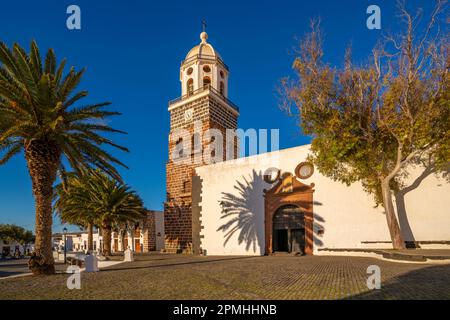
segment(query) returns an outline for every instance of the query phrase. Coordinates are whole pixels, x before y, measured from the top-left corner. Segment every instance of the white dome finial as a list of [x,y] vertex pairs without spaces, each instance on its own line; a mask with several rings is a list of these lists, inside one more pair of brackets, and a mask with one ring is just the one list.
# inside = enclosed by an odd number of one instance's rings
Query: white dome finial
[[204,31],[200,34],[200,38],[202,42],[202,43],[206,43],[206,41],[208,38],[208,34]]

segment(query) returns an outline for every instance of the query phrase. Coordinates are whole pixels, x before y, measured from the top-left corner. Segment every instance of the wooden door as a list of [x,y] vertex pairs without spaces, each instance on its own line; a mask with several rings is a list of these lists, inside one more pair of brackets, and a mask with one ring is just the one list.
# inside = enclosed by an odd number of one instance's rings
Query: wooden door
[[141,248],[140,241],[139,239],[135,239],[135,252],[141,252]]
[[304,229],[290,229],[290,252],[303,254],[305,249],[305,233]]

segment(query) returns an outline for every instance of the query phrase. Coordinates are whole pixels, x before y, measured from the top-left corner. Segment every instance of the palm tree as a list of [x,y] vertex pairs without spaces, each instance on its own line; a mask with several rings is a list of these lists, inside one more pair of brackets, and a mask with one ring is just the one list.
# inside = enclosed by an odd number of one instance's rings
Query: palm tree
[[43,63],[37,45],[33,40],[29,54],[16,43],[9,49],[5,43],[0,42],[0,153],[0,164],[6,163],[9,159],[23,150],[32,182],[32,189],[36,206],[36,236],[35,251],[29,262],[30,269],[36,274],[54,274],[54,263],[52,253],[52,193],[58,170],[64,170],[62,158],[75,170],[94,167],[101,169],[115,178],[121,179],[113,164],[125,166],[121,162],[103,149],[103,145],[109,145],[124,151],[129,150],[114,143],[103,135],[106,132],[121,132],[99,121],[120,113],[105,111],[104,108],[109,102],[78,107],[74,106],[89,93],[85,91],[75,92],[85,70],[77,71],[72,67],[68,73],[64,75],[65,60],[62,60],[58,67],[53,49],[49,49]]
[[89,196],[89,192],[86,179],[91,177],[83,172],[83,174],[77,175],[73,173],[67,174],[63,182],[55,187],[55,197],[54,210],[59,216],[62,222],[73,224],[86,228],[88,231],[88,252],[93,252],[93,229],[99,217],[95,215],[95,214],[90,207],[91,202]]
[[146,215],[147,211],[144,207],[141,198],[129,186],[118,181],[98,171],[94,175],[95,178],[91,180],[91,194],[95,204],[95,211],[100,217],[100,224],[102,229],[103,241],[103,254],[107,256],[111,255],[111,239],[112,229],[118,225],[136,222],[143,219]]
[[63,219],[73,223],[79,222],[100,225],[102,229],[103,239],[103,254],[107,256],[111,255],[111,234],[113,229],[118,226],[136,222],[143,219],[147,212],[139,196],[125,184],[112,178],[98,170],[91,170],[81,175],[76,175],[68,179],[67,182],[57,187],[57,199],[55,203],[55,207]]

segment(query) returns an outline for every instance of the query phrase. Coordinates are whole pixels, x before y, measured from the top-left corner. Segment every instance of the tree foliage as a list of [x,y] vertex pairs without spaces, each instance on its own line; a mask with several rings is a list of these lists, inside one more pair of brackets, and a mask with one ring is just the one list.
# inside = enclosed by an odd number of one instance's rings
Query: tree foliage
[[0,239],[6,241],[10,243],[13,242],[17,242],[23,245],[26,244],[33,243],[35,239],[35,238],[32,232],[21,227],[13,224],[0,224]]
[[311,23],[311,32],[301,41],[293,67],[297,77],[293,79],[282,79],[285,100],[283,106],[290,112],[297,111],[304,133],[313,137],[311,158],[322,174],[347,184],[360,181],[367,192],[375,196],[376,203],[384,205],[394,247],[401,247],[402,240],[392,206],[391,191],[397,190],[403,186],[409,165],[420,164],[433,165],[439,172],[447,168],[450,156],[449,54],[449,36],[440,32],[438,17],[447,2],[438,0],[427,25],[421,27],[419,23],[421,12],[414,16],[407,11],[404,4],[400,2],[398,7],[403,28],[398,34],[385,36],[373,50],[370,62],[359,65],[353,63],[350,49],[346,51],[343,68],[333,67],[323,61],[323,37],[318,20]]
[[0,164],[4,164],[12,157],[17,154],[34,140],[42,140],[55,143],[73,169],[96,167],[119,179],[119,174],[112,164],[125,165],[100,146],[109,145],[124,151],[128,150],[112,141],[99,133],[125,133],[100,122],[105,119],[121,113],[105,110],[109,102],[77,106],[81,99],[88,96],[88,92],[84,90],[75,92],[85,72],[85,68],[77,72],[72,66],[68,73],[64,74],[66,63],[64,58],[58,66],[53,49],[49,49],[43,62],[37,44],[33,40],[31,44],[29,54],[16,43],[10,50],[5,43],[0,42],[0,151],[4,152],[0,160]]
[[[107,235],[115,226],[120,225],[137,222],[145,217],[147,212],[140,197],[127,185],[111,178],[98,170],[89,170],[80,175],[78,174],[70,174],[66,180],[55,188],[55,200],[54,207],[63,222],[81,225],[86,227],[90,224],[100,226]],[[110,240],[106,234],[104,240],[105,247],[110,248]],[[106,253],[110,254],[108,249]]]

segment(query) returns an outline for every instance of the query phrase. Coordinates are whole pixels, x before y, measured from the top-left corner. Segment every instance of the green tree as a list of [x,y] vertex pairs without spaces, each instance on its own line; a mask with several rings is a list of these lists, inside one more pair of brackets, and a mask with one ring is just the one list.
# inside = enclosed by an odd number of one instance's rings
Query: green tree
[[58,184],[55,188],[55,195],[54,210],[59,216],[62,223],[68,223],[77,225],[88,230],[88,251],[93,252],[93,229],[98,221],[99,217],[93,212],[89,206],[91,202],[89,190],[87,189],[90,176],[83,169],[82,174],[68,173],[62,183]]
[[22,227],[12,224],[0,224],[0,239],[10,242],[17,242],[23,245],[27,244],[32,243],[36,240],[32,232],[28,230],[26,230]]
[[352,63],[351,50],[346,51],[344,68],[334,68],[323,62],[322,37],[319,22],[312,21],[312,30],[302,41],[293,65],[297,79],[283,79],[282,86],[285,99],[283,106],[289,111],[298,111],[303,132],[312,136],[311,159],[322,174],[347,184],[360,181],[365,189],[375,196],[376,203],[383,205],[394,249],[402,249],[405,245],[393,206],[392,193],[403,186],[408,166],[421,163],[425,160],[438,171],[445,170],[450,158],[450,132],[449,71],[450,63],[448,34],[438,33],[440,28],[436,28],[439,15],[445,5],[445,1],[438,1],[427,25],[423,27],[417,25],[421,11],[415,17],[407,11],[403,3],[399,3],[400,16],[404,27],[397,35],[386,36],[374,50],[370,62],[359,66]]
[[120,113],[103,110],[110,102],[76,107],[80,100],[88,95],[87,91],[75,91],[85,70],[77,71],[72,67],[68,73],[64,75],[65,59],[58,66],[53,49],[49,49],[43,63],[37,45],[33,40],[29,54],[16,43],[9,49],[6,44],[0,42],[0,153],[0,164],[6,163],[10,158],[23,150],[31,180],[36,209],[36,237],[35,250],[29,262],[30,269],[36,274],[54,274],[54,263],[52,253],[52,193],[58,170],[63,170],[63,157],[74,170],[85,168],[96,167],[119,179],[119,174],[113,165],[123,165],[119,160],[103,149],[104,145],[109,145],[124,151],[128,150],[116,144],[104,136],[105,133],[120,132],[98,121]]
[[81,175],[74,175],[66,180],[65,184],[57,187],[57,199],[55,203],[55,209],[59,214],[63,221],[84,225],[98,225],[102,228],[103,242],[103,254],[108,257],[111,253],[111,234],[113,229],[117,226],[131,224],[143,219],[147,212],[140,197],[130,187],[123,183],[114,179],[99,171],[91,170]]

